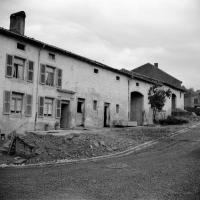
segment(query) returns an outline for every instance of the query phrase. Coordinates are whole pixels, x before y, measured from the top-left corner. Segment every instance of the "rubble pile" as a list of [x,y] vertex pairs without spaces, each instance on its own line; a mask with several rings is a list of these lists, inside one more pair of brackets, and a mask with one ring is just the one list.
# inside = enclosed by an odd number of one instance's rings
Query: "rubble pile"
[[7,142],[7,146],[11,145],[11,142],[13,146],[6,149],[14,149],[10,154],[15,156],[15,160],[14,163],[19,164],[24,163],[28,164],[31,163],[46,162],[54,160],[65,159],[70,159],[87,158],[107,154],[111,153],[115,151],[120,151],[126,149],[130,143],[129,139],[111,138],[111,137],[99,134],[83,133],[79,134],[75,133],[71,134],[68,134],[64,136],[59,136],[48,134],[42,135],[30,132],[25,135],[15,135],[15,136],[12,142],[10,141]]

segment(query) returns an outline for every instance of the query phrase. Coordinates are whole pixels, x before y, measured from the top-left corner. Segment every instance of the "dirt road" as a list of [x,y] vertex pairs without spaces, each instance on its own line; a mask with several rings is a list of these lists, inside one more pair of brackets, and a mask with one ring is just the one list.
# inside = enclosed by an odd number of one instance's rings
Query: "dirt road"
[[200,131],[198,127],[188,132],[172,138],[165,139],[158,144],[145,150],[127,156],[92,162],[72,164],[68,164],[60,166],[43,167],[20,169],[16,169],[10,168],[0,169],[0,200],[18,199],[31,200],[36,199],[41,200],[45,199],[52,200],[58,199],[77,200],[130,200],[134,199],[143,200],[195,200],[200,199]]

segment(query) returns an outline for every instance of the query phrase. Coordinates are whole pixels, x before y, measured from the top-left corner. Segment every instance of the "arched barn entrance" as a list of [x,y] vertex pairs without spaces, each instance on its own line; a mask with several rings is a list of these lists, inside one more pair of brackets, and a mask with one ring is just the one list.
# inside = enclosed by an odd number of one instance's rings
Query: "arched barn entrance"
[[133,121],[137,121],[137,123],[138,125],[142,125],[143,119],[143,95],[141,93],[137,92],[131,92],[130,110],[130,120]]
[[172,94],[172,110],[173,112],[176,108],[176,95],[174,94]]

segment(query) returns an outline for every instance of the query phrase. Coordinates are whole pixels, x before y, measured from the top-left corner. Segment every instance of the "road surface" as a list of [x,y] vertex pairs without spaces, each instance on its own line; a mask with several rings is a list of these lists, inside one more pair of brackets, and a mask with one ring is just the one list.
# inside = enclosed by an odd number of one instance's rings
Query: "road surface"
[[186,133],[182,134],[175,137],[162,140],[159,144],[136,153],[126,156],[98,161],[72,164],[66,164],[61,166],[41,167],[21,169],[8,168],[0,169],[0,200],[7,200],[65,200],[131,200],[135,199],[140,200],[196,200],[200,199],[200,132],[199,128],[195,128]]

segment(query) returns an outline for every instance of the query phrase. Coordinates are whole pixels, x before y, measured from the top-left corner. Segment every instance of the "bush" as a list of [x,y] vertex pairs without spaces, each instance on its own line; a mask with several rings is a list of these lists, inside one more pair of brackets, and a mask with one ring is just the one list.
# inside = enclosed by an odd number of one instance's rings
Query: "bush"
[[158,122],[162,125],[179,125],[187,123],[189,123],[189,121],[185,119],[182,118],[178,118],[173,116],[168,116],[167,119],[158,120],[160,121]]

